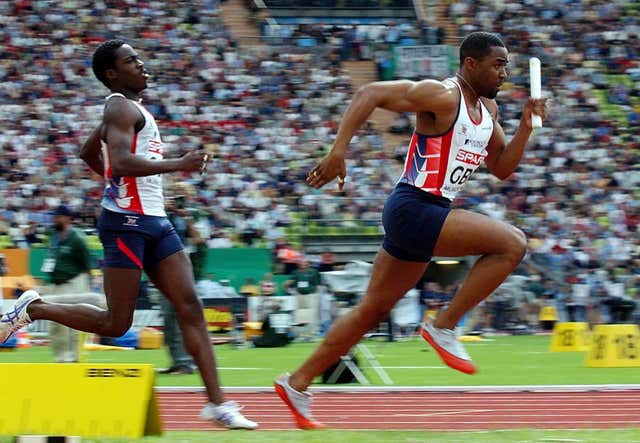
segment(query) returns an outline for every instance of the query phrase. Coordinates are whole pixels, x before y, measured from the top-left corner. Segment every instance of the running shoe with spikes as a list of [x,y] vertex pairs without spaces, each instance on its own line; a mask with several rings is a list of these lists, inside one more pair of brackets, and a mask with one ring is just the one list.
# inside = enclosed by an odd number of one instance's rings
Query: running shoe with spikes
[[12,334],[31,323],[32,321],[27,312],[28,306],[33,302],[41,299],[39,294],[34,290],[26,290],[17,300],[13,307],[8,311],[2,314],[0,318],[0,343],[6,342]]
[[287,373],[277,378],[274,384],[276,392],[286,405],[292,414],[297,425],[301,429],[306,430],[326,428],[326,425],[314,419],[311,413],[312,394],[306,391],[300,392],[291,387],[289,383],[290,375]]

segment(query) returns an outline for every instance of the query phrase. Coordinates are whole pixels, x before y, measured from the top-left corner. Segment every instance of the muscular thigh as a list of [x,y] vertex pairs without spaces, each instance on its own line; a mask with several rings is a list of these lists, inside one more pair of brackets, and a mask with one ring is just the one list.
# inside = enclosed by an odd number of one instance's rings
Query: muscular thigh
[[195,289],[195,284],[189,259],[183,249],[165,258],[149,268],[145,268],[146,273],[159,291],[170,300],[176,308],[181,305],[193,303],[198,301]]
[[468,255],[478,255],[503,253],[513,241],[521,241],[523,235],[521,231],[510,225],[483,215],[465,210],[458,209],[450,211],[443,226],[435,246],[434,255],[446,257],[458,257]]

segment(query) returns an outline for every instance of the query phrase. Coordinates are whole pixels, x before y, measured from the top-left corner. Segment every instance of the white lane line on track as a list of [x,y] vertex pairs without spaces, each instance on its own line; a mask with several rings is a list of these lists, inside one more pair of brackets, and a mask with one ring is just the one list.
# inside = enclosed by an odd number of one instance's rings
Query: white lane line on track
[[[636,393],[600,395],[596,394],[588,395],[543,395],[525,394],[513,396],[497,395],[472,395],[474,394],[452,396],[430,395],[388,395],[384,394],[376,395],[362,395],[326,394],[320,393],[314,398],[321,399],[329,399],[333,401],[369,401],[377,399],[381,401],[415,402],[416,400],[434,402],[463,401],[525,401],[529,400],[553,402],[562,400],[569,401],[599,400],[604,402],[608,401],[630,399],[636,399],[640,398],[640,392]],[[276,394],[265,395],[254,397],[232,394],[230,397],[241,399],[257,401],[261,401],[277,399]],[[171,401],[183,399],[189,400],[206,399],[206,396],[172,396],[160,395],[161,399]]]
[[[440,393],[503,393],[526,392],[582,392],[605,391],[640,391],[640,384],[596,384],[592,385],[521,385],[499,386],[492,385],[474,386],[319,386],[313,386],[309,389],[313,392],[368,393],[400,392],[405,393],[427,392]],[[242,387],[224,387],[223,392],[228,393],[255,393],[274,392],[274,388],[270,386],[246,386]],[[204,392],[204,386],[164,386],[155,388],[156,392]]]
[[[506,400],[501,401],[496,399],[483,401],[482,399],[472,401],[468,400],[449,399],[446,401],[431,401],[428,399],[415,399],[415,401],[382,399],[377,400],[373,399],[368,400],[358,399],[344,399],[314,398],[314,405],[329,404],[333,406],[355,406],[377,404],[391,405],[398,406],[406,406],[425,405],[430,407],[454,405],[459,406],[478,404],[490,405],[495,405],[509,407],[547,406],[552,407],[557,406],[570,407],[589,406],[596,405],[601,407],[616,406],[623,404],[627,404],[630,406],[639,405],[640,398],[630,398],[608,399],[605,401],[597,401],[602,399],[589,399],[562,401],[562,400],[553,401],[536,399]],[[244,404],[266,405],[283,404],[279,399],[267,400],[254,400],[239,398],[232,398]],[[160,404],[181,405],[189,405],[194,403],[192,401],[160,399]],[[205,403],[206,399],[197,399]]]
[[[570,429],[570,425],[586,425],[595,428],[602,425],[626,425],[633,424],[628,421],[620,420],[574,420],[552,421],[501,420],[489,421],[471,421],[465,420],[463,424],[465,429],[470,425],[480,425],[485,426],[480,429],[486,429],[486,425],[562,425],[562,429]],[[452,425],[451,420],[430,420],[426,423],[416,422],[415,420],[407,421],[394,420],[387,422],[375,422],[367,421],[349,420],[349,425],[354,425],[391,424],[402,429],[401,425],[428,425],[422,429],[429,430],[431,426],[442,425]],[[179,422],[173,422],[165,420],[162,422],[167,425],[177,425],[182,427],[179,429],[191,429],[188,427],[199,426],[206,427],[208,426],[215,427],[215,423],[210,423],[199,421],[182,420]],[[264,423],[265,427],[276,425],[287,425],[295,427],[291,418],[287,420],[269,421]],[[321,420],[329,427],[337,427],[345,425],[345,421],[335,421],[325,419]],[[379,430],[382,428],[375,428],[374,429]]]
[[[616,411],[620,413],[631,412],[637,413],[640,418],[640,407],[637,405],[613,405],[602,408],[595,404],[570,406],[566,407],[561,405],[555,406],[549,406],[533,405],[515,408],[504,405],[495,405],[476,403],[477,404],[458,405],[454,404],[446,405],[432,405],[422,404],[409,407],[396,407],[393,405],[384,405],[384,412],[392,409],[396,412],[400,412],[421,410],[432,411],[443,411],[480,408],[485,409],[491,409],[497,412],[505,413],[525,413],[529,411],[546,411],[551,410],[558,413],[573,413],[577,410],[585,412],[592,412],[597,415],[601,412],[605,414],[609,411]],[[367,409],[377,405],[370,404],[359,404],[339,406],[331,404],[315,404],[313,410],[316,411],[350,412],[354,410],[363,409]],[[172,411],[199,411],[202,407],[202,403],[195,407],[180,405],[174,405],[160,404],[161,410]],[[265,405],[260,405],[241,403],[245,408],[265,410],[264,409],[284,407],[282,403],[277,403]]]
[[[371,418],[380,419],[384,421],[386,417],[429,417],[466,414],[496,414],[501,411],[486,409],[479,409],[477,410],[461,410],[418,413],[408,411],[405,413],[380,414],[360,413],[344,413],[338,414],[344,417]],[[509,414],[509,417],[517,417],[521,418],[532,417],[540,418],[545,417],[573,417],[577,413],[538,413],[530,412],[532,413],[514,414]],[[637,414],[628,412],[622,413],[598,414],[598,419],[605,418],[624,419],[626,422],[630,419],[640,423],[640,419]],[[325,415],[337,416],[336,411],[328,410],[314,410],[314,415],[320,416]],[[181,414],[177,413],[166,413],[165,416],[173,418],[180,417],[193,417],[199,415],[188,413]],[[291,416],[285,411],[281,413],[260,414],[260,417],[276,417]]]

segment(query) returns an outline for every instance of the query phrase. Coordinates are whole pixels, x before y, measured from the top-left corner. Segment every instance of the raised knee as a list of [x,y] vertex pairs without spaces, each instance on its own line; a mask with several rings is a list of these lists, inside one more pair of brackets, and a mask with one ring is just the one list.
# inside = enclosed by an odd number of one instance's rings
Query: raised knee
[[105,315],[104,319],[99,323],[98,327],[96,332],[101,335],[108,337],[120,337],[126,333],[130,328],[132,323],[132,319],[127,319],[119,320]]
[[508,244],[509,251],[508,252],[514,263],[514,267],[518,265],[524,257],[526,253],[527,249],[527,240],[526,236],[523,231],[519,229],[514,227],[512,230],[512,234]]

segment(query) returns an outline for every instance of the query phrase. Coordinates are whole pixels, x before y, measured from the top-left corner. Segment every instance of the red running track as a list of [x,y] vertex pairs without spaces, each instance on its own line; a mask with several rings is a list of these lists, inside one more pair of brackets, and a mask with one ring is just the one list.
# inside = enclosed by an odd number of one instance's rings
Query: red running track
[[[331,392],[314,393],[313,415],[331,428],[354,430],[428,430],[447,431],[525,428],[558,429],[640,427],[640,390],[625,391],[583,392],[501,392],[497,393],[467,392],[444,393],[440,392],[381,392],[377,393]],[[212,423],[199,419],[198,414],[206,399],[202,392],[160,392],[159,397],[160,409],[165,430],[215,430],[221,428]],[[244,406],[243,412],[247,417],[259,422],[261,430],[281,430],[296,429],[292,418],[284,405],[273,391],[251,393],[229,393],[228,399],[237,401]]]

